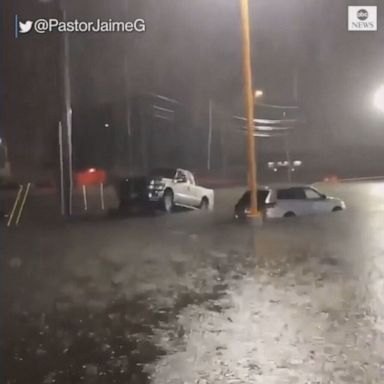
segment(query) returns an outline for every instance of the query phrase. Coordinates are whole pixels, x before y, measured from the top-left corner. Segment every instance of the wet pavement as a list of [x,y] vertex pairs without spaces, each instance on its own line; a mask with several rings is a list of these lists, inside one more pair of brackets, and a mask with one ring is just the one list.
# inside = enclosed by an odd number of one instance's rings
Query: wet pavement
[[382,383],[384,371],[384,183],[360,183],[322,186],[325,192],[344,198],[348,205],[348,211],[318,216],[271,221],[258,229],[232,223],[231,210],[241,190],[228,190],[217,193],[216,213],[187,212],[164,216],[75,222],[41,227],[28,225],[7,232],[3,262],[6,315],[2,350],[5,355],[6,383],[175,383]]

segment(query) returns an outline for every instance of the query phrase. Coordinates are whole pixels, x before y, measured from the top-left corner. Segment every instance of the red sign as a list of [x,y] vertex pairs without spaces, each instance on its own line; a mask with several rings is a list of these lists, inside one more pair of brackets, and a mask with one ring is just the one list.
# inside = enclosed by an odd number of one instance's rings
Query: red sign
[[77,186],[85,186],[98,185],[106,182],[107,176],[105,171],[101,169],[91,168],[81,172],[77,172],[74,174],[75,180]]

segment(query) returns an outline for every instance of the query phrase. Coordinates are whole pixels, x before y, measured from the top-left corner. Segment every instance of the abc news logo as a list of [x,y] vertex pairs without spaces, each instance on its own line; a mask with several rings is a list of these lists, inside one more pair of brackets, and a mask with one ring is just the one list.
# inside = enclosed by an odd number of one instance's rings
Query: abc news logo
[[369,15],[368,11],[364,9],[362,9],[357,12],[357,18],[362,21],[364,21],[368,19]]
[[348,31],[377,31],[377,6],[348,6]]

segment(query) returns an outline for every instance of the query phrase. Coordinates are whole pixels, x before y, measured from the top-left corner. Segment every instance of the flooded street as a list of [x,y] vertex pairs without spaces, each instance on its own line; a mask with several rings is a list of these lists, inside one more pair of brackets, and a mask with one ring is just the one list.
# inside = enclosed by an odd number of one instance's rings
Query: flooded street
[[0,66],[2,109],[0,116],[0,201],[1,253],[0,299],[3,309],[0,319],[0,384],[384,384],[384,73],[383,68],[384,3],[325,0],[210,0],[3,0],[1,41],[4,49]]
[[6,313],[5,320],[5,337],[2,348],[6,358],[6,384],[27,383],[194,383],[381,383],[384,372],[384,187],[382,183],[356,183],[319,186],[324,192],[343,198],[348,205],[348,211],[316,216],[271,221],[256,229],[232,222],[231,212],[240,190],[219,190],[215,213],[187,212],[166,216],[76,222],[45,227],[27,225],[6,233],[5,256],[3,263]]

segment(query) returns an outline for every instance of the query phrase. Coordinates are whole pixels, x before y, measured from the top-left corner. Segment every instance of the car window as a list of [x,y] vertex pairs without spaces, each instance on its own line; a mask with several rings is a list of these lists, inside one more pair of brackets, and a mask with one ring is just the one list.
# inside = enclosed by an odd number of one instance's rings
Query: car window
[[257,195],[257,203],[259,208],[261,208],[265,206],[267,197],[268,197],[269,193],[269,191],[267,190],[258,190]]
[[[262,207],[265,205],[267,197],[268,197],[269,193],[269,191],[267,190],[258,190],[257,195],[257,199],[258,207]],[[241,203],[248,205],[250,204],[250,192],[248,191],[244,193],[240,200],[240,204]]]
[[277,199],[282,200],[297,200],[306,199],[306,197],[305,192],[303,188],[295,187],[293,188],[279,189],[277,192]]
[[195,180],[193,174],[191,172],[187,171],[185,172],[187,179],[187,181],[191,184],[195,184]]
[[185,182],[187,181],[187,178],[185,174],[182,170],[177,170],[176,174],[175,178],[176,176],[176,179],[184,180],[182,181]]
[[248,191],[244,193],[240,200],[240,203],[247,204],[251,203],[250,202],[250,192]]
[[315,190],[311,188],[306,188],[305,190],[305,194],[307,199],[312,199],[312,200],[321,198],[321,197],[320,193]]

